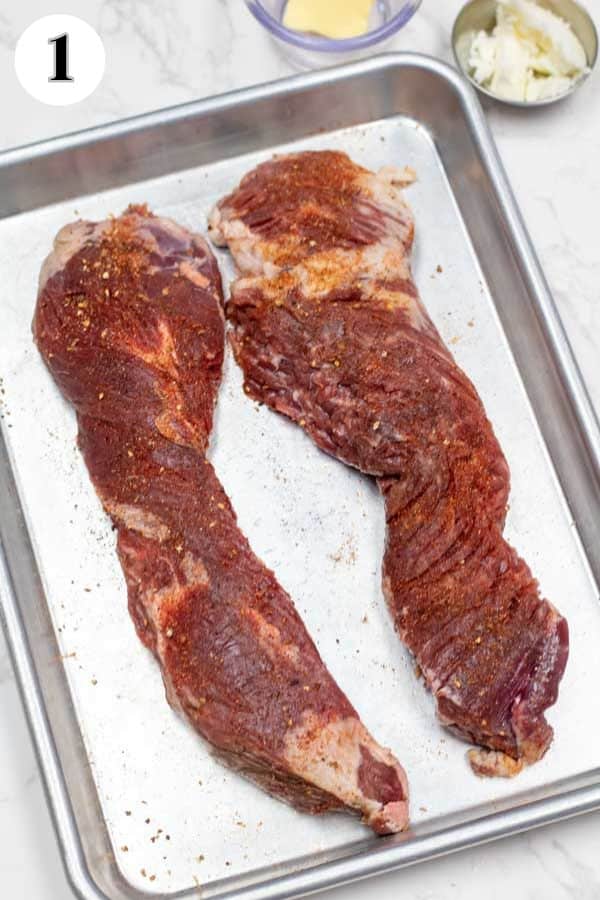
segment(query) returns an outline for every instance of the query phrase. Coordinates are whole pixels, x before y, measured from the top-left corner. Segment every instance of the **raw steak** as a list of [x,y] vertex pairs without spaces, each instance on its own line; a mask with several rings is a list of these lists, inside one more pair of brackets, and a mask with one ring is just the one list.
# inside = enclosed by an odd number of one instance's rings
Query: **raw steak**
[[314,152],[275,158],[247,174],[236,191],[218,204],[211,217],[212,240],[229,246],[242,276],[233,285],[228,309],[235,355],[244,372],[246,392],[297,422],[323,450],[378,478],[386,507],[387,543],[383,565],[383,588],[399,635],[414,655],[436,702],[440,720],[465,739],[487,749],[470,752],[471,766],[481,774],[511,775],[542,756],[553,738],[543,712],[555,702],[568,651],[567,624],[550,603],[541,598],[529,568],[502,537],[509,490],[509,470],[476,390],[452,358],[421,303],[409,269],[414,220],[397,186],[409,180],[411,172],[383,169],[376,175],[354,164],[344,153]]
[[62,229],[42,270],[34,327],[35,340],[61,391],[77,411],[80,447],[96,490],[117,531],[117,548],[128,586],[129,608],[141,641],[157,656],[169,700],[213,747],[222,760],[296,808],[315,813],[343,807],[360,813],[375,832],[399,832],[407,823],[407,788],[404,772],[392,755],[373,740],[352,706],[327,671],[292,602],[271,572],[257,559],[237,525],[234,511],[206,455],[225,347],[221,281],[215,260],[203,239],[167,220],[152,216],[145,207],[131,207],[122,217],[97,224],[81,221]]

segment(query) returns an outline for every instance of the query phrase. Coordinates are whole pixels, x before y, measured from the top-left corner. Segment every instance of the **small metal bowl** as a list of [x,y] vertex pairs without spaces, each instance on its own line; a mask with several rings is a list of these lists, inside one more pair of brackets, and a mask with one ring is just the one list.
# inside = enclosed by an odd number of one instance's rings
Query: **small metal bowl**
[[587,57],[588,71],[574,81],[567,91],[552,97],[534,101],[524,101],[510,100],[495,94],[477,82],[469,72],[468,61],[471,40],[470,34],[483,30],[487,32],[492,31],[496,23],[497,0],[471,0],[462,9],[455,22],[452,34],[452,47],[458,67],[479,92],[501,103],[521,107],[536,107],[549,105],[563,99],[571,94],[586,80],[597,60],[599,43],[597,30],[589,13],[575,0],[536,0],[537,5],[544,7],[564,19],[571,27],[574,33],[582,43]]

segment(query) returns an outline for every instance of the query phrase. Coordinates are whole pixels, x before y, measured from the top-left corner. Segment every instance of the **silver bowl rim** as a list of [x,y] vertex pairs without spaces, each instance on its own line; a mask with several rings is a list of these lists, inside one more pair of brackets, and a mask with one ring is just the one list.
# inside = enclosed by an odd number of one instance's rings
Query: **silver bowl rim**
[[567,98],[572,94],[587,80],[595,66],[599,55],[599,33],[593,18],[586,7],[577,0],[571,0],[588,19],[594,34],[596,47],[593,59],[588,60],[587,70],[573,82],[567,90],[553,97],[532,101],[511,100],[497,95],[476,81],[463,65],[457,51],[457,42],[462,33],[458,34],[458,23],[467,8],[482,2],[484,0],[468,0],[458,12],[453,25],[451,39],[453,55],[458,69],[471,84],[481,93],[499,103],[510,106],[527,109],[548,106]]

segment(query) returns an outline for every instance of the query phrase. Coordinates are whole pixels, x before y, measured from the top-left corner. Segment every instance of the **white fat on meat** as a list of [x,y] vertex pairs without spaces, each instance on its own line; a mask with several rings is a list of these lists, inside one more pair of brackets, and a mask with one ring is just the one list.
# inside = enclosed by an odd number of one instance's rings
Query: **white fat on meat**
[[52,251],[45,260],[41,268],[38,285],[38,293],[42,292],[45,286],[52,276],[64,269],[69,260],[86,244],[96,243],[109,226],[110,222],[93,223],[81,220],[61,228],[55,238]]
[[[193,707],[192,698],[178,697],[169,678],[166,674],[169,670],[165,663],[168,642],[174,637],[172,630],[165,626],[164,614],[170,608],[175,608],[181,602],[185,602],[190,592],[199,588],[205,589],[209,587],[210,581],[206,568],[199,558],[186,551],[181,562],[181,574],[177,573],[171,566],[173,576],[171,582],[157,590],[153,586],[140,590],[140,598],[147,618],[153,627],[156,643],[155,653],[162,664],[161,667],[167,700],[174,709],[184,714],[183,700]],[[133,553],[126,547],[126,553]],[[131,579],[131,569],[128,578]]]
[[501,751],[488,750],[484,749],[478,750],[473,749],[469,751],[467,755],[472,769],[478,775],[482,777],[497,777],[512,778],[521,772],[525,765],[525,761],[523,758],[516,760],[505,753]]
[[279,272],[280,268],[264,259],[264,244],[260,239],[239,217],[229,218],[216,205],[209,216],[209,233],[211,240],[217,246],[229,246],[234,256],[238,270],[248,275],[259,275],[263,274],[271,277]]
[[275,661],[279,657],[284,657],[290,661],[293,665],[297,666],[300,661],[300,655],[299,650],[296,644],[283,642],[278,628],[266,620],[257,610],[250,608],[246,608],[243,612],[246,617],[252,622],[259,641],[260,647],[264,650],[271,660]]
[[141,507],[114,501],[107,499],[103,499],[103,507],[109,515],[127,528],[140,534],[150,539],[162,542],[168,539],[170,535],[170,531],[167,525],[163,522],[153,513]]
[[304,712],[301,723],[287,733],[285,744],[285,758],[291,769],[302,777],[342,800],[348,805],[360,809],[367,823],[392,826],[395,831],[405,826],[407,815],[407,800],[394,802],[383,806],[381,802],[366,796],[359,783],[359,771],[362,763],[361,746],[369,751],[374,760],[394,768],[402,786],[404,797],[408,799],[408,787],[405,774],[390,752],[376,744],[360,720],[353,717],[324,722],[313,712]]

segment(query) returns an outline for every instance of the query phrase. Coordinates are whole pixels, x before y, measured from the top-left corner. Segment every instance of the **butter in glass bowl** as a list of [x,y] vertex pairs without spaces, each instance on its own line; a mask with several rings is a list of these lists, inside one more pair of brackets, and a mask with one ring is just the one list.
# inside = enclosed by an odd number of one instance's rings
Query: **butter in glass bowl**
[[245,0],[250,12],[272,37],[279,49],[297,68],[304,69],[332,65],[373,55],[386,47],[392,39],[410,20],[420,7],[422,0],[286,0]]
[[283,17],[283,25],[290,30],[311,33],[338,40],[354,38],[367,33],[369,29],[369,19],[376,6],[374,0],[317,0],[288,0]]

